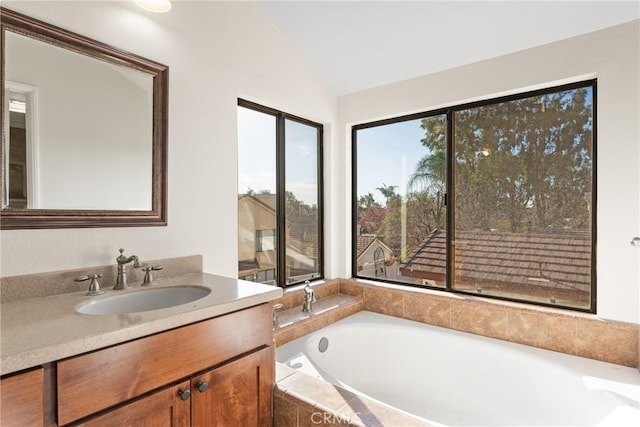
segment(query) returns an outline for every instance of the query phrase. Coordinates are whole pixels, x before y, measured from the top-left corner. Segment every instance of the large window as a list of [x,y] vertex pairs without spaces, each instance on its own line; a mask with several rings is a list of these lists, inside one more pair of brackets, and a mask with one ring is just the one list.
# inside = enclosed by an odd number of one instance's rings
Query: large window
[[530,302],[595,312],[595,110],[596,82],[589,81],[357,126],[353,127],[353,213],[353,271],[356,276],[504,299]]
[[238,277],[244,278],[253,277],[255,281],[286,286],[321,277],[322,273],[322,125],[246,101],[238,100],[238,260]]

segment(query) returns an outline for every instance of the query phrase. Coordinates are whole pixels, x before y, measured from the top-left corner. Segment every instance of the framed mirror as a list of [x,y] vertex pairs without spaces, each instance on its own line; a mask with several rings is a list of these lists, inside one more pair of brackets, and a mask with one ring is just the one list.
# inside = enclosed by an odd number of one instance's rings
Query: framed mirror
[[2,83],[0,125],[2,132],[2,146],[0,152],[1,194],[0,229],[147,226],[166,226],[168,71],[167,66],[0,7],[2,60],[0,68],[0,79]]

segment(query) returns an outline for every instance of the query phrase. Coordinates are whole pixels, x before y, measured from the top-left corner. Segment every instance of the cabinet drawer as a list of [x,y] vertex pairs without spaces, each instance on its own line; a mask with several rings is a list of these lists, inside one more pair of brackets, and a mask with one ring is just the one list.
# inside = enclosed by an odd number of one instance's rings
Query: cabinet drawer
[[21,427],[30,426],[32,427],[44,425],[44,371],[41,367],[33,370],[6,377],[0,380],[1,405],[0,424],[4,427]]
[[272,345],[271,305],[263,304],[258,306],[118,345],[58,362],[57,366],[58,402],[58,423],[63,425],[168,384],[262,346]]

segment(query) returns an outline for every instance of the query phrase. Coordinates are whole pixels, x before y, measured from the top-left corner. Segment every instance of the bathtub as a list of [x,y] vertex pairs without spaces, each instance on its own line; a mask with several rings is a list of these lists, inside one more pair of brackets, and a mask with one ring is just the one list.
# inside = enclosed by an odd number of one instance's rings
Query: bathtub
[[369,312],[363,311],[279,347],[276,351],[276,358],[279,362],[440,426],[640,426],[640,373],[635,369],[498,340]]

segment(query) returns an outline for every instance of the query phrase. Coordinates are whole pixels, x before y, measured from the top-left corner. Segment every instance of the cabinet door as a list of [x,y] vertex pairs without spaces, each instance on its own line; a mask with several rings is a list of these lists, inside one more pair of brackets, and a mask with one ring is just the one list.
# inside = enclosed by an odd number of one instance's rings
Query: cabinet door
[[0,425],[3,427],[35,427],[44,425],[44,371],[41,367],[30,371],[3,378],[0,382],[1,408]]
[[192,392],[192,427],[227,427],[231,426],[254,427],[263,427],[271,425],[272,390],[274,379],[274,356],[272,347],[265,348],[193,378],[191,382]]
[[[79,426],[92,427],[190,427],[190,399],[182,400],[180,393],[185,390],[189,393],[190,382],[186,381],[178,385],[166,388],[133,402],[79,424]],[[99,389],[95,398],[99,398]]]

